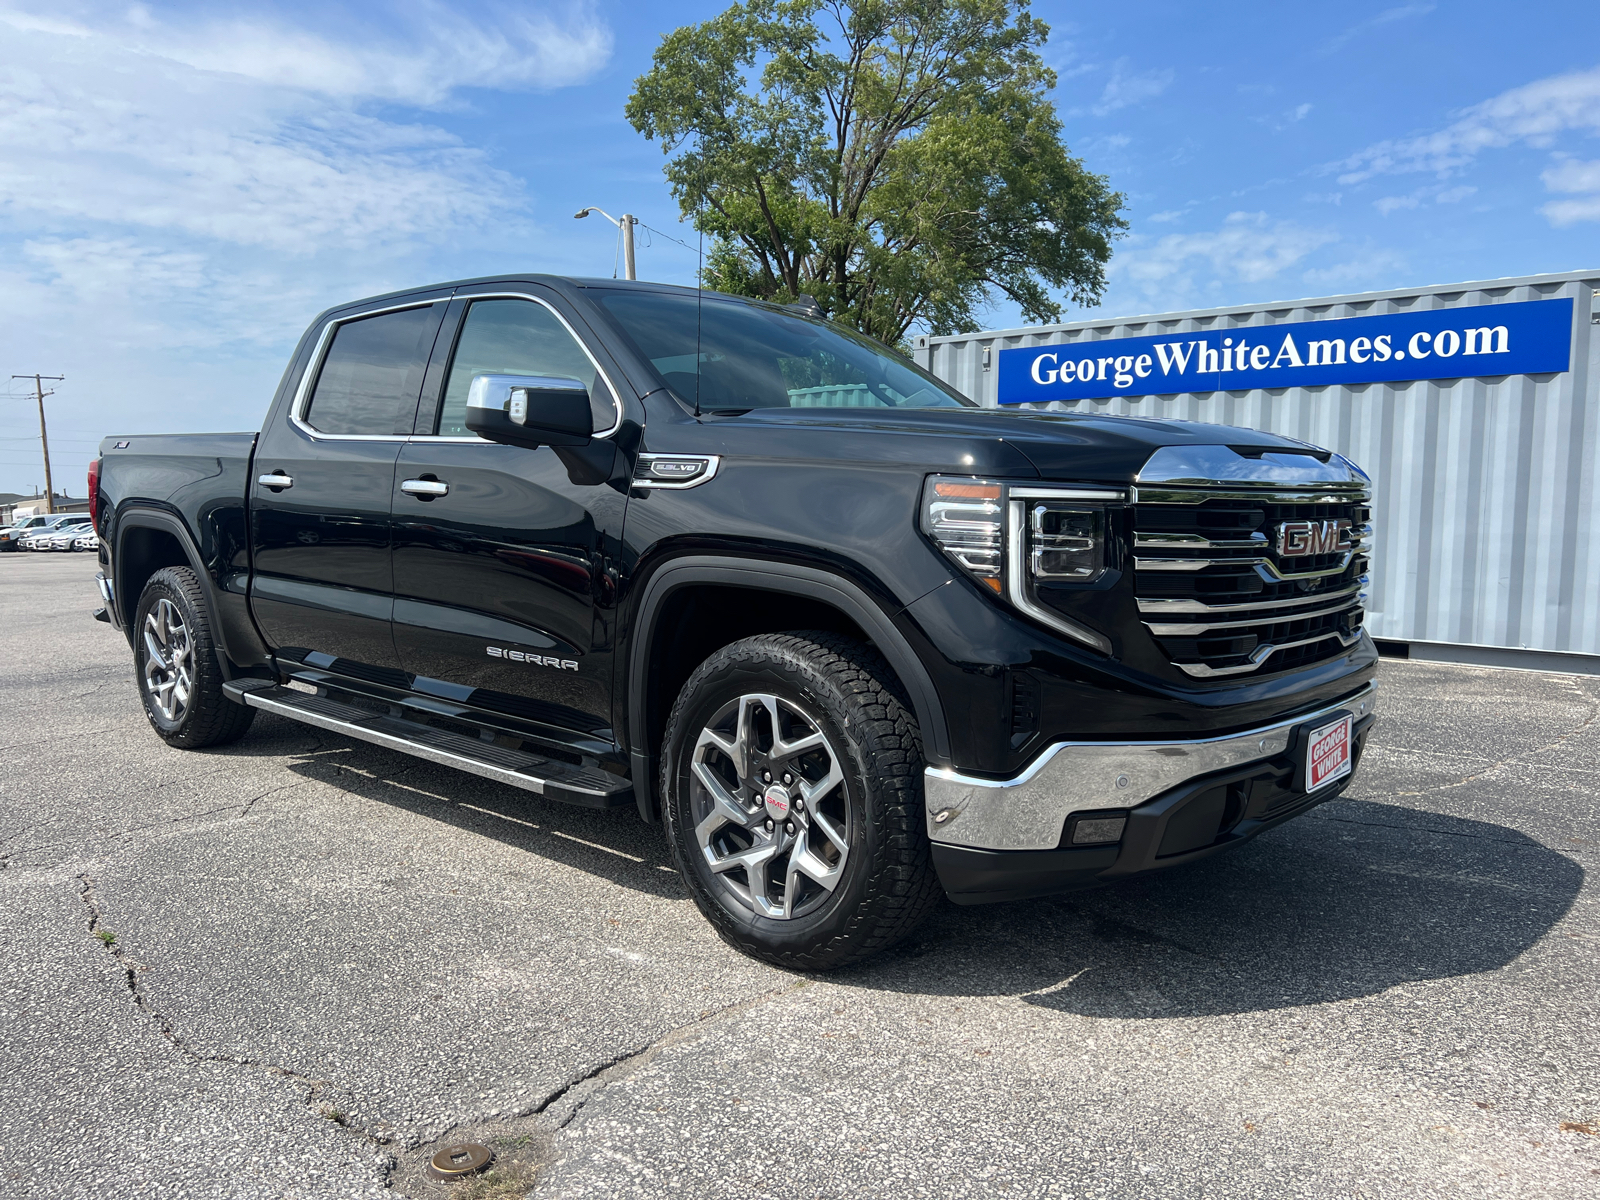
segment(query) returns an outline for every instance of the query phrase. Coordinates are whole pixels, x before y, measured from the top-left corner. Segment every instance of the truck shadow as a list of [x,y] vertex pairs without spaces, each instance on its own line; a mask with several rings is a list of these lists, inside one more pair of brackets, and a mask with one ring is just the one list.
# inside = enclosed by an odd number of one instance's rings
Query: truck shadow
[[1363,997],[1409,982],[1477,974],[1503,968],[1534,945],[1569,911],[1583,883],[1584,869],[1572,859],[1504,826],[1380,803],[1340,800],[1230,853],[1194,865],[1097,890],[1037,901],[969,908],[946,906],[900,951],[834,978],[857,986],[938,995],[1018,995],[1025,1003],[1086,1016],[1121,1018],[1179,1018],[1253,1012]]
[[[1017,996],[1029,1004],[1079,1015],[1130,1019],[1177,1018],[1252,1012],[1364,997],[1410,982],[1478,974],[1504,968],[1544,937],[1572,907],[1586,875],[1576,861],[1507,826],[1377,802],[1340,799],[1229,853],[1186,867],[1085,892],[998,905],[961,908],[943,901],[907,944],[827,979],[849,987],[944,996]],[[686,898],[659,828],[643,825],[632,808],[599,811],[564,805],[386,750],[275,720],[263,720],[251,740],[217,753],[292,755],[292,772],[665,900]]]
[[659,829],[642,823],[633,807],[597,811],[546,800],[515,788],[349,738],[308,728],[278,717],[262,715],[248,739],[210,753],[231,756],[291,756],[287,769],[303,778],[444,823],[471,835],[492,838],[514,849],[674,902],[687,897]]

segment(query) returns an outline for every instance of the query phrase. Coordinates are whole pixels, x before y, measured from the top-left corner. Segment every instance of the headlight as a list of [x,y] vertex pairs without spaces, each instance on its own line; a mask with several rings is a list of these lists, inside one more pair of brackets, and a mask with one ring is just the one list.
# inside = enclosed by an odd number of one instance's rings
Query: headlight
[[1039,597],[1038,586],[1066,587],[1092,585],[1103,577],[1111,565],[1109,506],[1125,503],[1125,493],[1115,489],[1034,486],[966,477],[932,476],[926,480],[921,520],[923,531],[974,579],[1031,617],[1105,654],[1112,653],[1109,638],[1072,620]]
[[1027,502],[1030,574],[1035,580],[1089,583],[1103,575],[1107,567],[1104,511],[1096,508],[1069,507],[1068,502],[1038,499]]

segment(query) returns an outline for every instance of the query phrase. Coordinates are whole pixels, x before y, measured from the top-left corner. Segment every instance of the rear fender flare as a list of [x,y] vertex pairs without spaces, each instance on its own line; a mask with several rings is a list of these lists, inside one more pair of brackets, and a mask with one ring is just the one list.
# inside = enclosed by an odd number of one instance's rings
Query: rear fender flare
[[128,533],[136,529],[151,529],[173,536],[198,579],[211,615],[211,633],[218,651],[219,665],[225,678],[230,679],[237,673],[232,664],[215,592],[215,581],[206,567],[193,537],[181,519],[167,512],[138,507],[120,515],[116,520],[113,588],[119,615],[123,614],[130,643],[137,635],[133,620],[133,606],[137,604],[139,597],[126,595],[122,565],[125,561],[124,551]]

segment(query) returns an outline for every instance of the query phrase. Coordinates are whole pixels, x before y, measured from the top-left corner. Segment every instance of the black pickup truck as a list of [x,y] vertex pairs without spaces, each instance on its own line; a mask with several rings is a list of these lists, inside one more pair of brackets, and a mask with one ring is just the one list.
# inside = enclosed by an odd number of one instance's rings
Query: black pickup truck
[[259,433],[108,437],[91,474],[104,610],[131,641],[143,705],[159,737],[193,749],[240,737],[260,709],[578,805],[629,806],[662,825],[689,892],[723,936],[745,951],[788,966],[820,969],[854,961],[905,936],[942,890],[961,904],[1043,895],[1194,861],[1305,812],[1345,788],[1375,718],[1376,651],[1362,628],[1370,491],[1367,476],[1337,453],[1230,426],[984,410],[888,348],[817,317],[813,306],[779,306],[661,285],[517,275],[364,299],[319,315],[299,344]]

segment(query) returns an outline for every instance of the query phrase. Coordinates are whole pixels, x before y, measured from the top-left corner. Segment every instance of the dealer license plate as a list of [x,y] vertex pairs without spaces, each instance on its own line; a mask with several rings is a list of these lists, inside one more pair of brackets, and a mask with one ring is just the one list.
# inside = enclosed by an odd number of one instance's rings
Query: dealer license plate
[[1314,730],[1308,738],[1305,776],[1307,792],[1312,792],[1351,772],[1351,743],[1353,719],[1347,715],[1334,722]]

